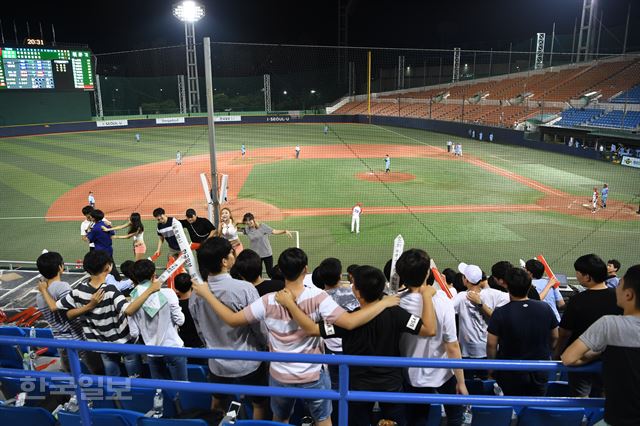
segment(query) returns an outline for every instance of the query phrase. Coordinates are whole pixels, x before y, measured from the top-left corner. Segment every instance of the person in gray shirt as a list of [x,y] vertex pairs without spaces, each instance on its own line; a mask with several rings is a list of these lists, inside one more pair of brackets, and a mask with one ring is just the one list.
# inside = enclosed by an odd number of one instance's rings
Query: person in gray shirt
[[[208,272],[208,285],[214,295],[225,305],[233,311],[240,311],[259,298],[258,292],[250,282],[233,279],[229,273],[235,262],[235,254],[228,240],[217,236],[204,241],[196,253],[200,268]],[[189,301],[189,308],[197,331],[207,348],[249,351],[266,351],[267,333],[266,329],[262,322],[242,327],[230,327],[208,306],[205,300],[193,293]],[[210,381],[218,383],[268,386],[267,365],[261,361],[209,359]],[[248,398],[253,406],[253,419],[266,419],[268,412],[268,397],[252,396]],[[214,394],[214,409],[224,410],[228,404],[229,395]]]
[[269,239],[269,235],[273,234],[276,235],[286,234],[290,239],[292,236],[291,232],[287,230],[277,230],[272,228],[266,224],[257,222],[253,214],[251,213],[246,213],[243,218],[243,223],[245,226],[243,230],[244,234],[249,238],[251,249],[258,253],[265,266],[267,274],[270,278],[272,277],[273,263],[273,254]]
[[601,357],[603,362],[603,370],[604,392],[606,396],[604,419],[596,425],[640,425],[640,407],[637,403],[640,398],[640,388],[638,384],[640,377],[640,265],[631,266],[616,288],[616,304],[623,309],[624,315],[605,315],[596,321],[565,350],[561,357],[563,364],[570,366],[580,366]]

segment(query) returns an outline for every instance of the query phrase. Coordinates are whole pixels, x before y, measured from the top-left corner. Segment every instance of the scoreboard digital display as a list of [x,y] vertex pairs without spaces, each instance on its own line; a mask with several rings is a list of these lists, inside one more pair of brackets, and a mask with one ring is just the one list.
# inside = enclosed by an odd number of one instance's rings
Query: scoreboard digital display
[[94,78],[90,51],[76,50],[23,47],[0,47],[0,90],[38,90],[42,89],[57,90],[78,90],[89,91],[94,90]]

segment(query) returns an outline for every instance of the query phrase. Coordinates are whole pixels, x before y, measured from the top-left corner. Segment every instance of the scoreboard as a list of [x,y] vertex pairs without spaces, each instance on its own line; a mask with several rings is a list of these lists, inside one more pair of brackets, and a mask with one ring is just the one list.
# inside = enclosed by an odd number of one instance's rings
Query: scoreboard
[[35,90],[90,91],[94,90],[94,83],[93,68],[91,62],[91,53],[86,50],[77,50],[24,47],[0,47],[0,91],[7,90]]

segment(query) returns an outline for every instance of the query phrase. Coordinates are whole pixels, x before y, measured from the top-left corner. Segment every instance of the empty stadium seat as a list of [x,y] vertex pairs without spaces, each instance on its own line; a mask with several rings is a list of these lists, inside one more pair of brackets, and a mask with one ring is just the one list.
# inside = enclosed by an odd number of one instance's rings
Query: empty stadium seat
[[511,424],[513,412],[513,408],[509,406],[472,406],[472,426],[510,426]]
[[[5,345],[0,345],[0,367],[8,368],[21,369],[23,368],[23,361],[21,352],[26,352],[26,347],[20,347]],[[13,326],[4,326],[0,328],[0,336],[26,337],[25,333],[21,328]]]
[[583,408],[553,408],[531,407],[525,407],[518,416],[518,426],[581,426],[585,411]]
[[54,426],[57,422],[50,412],[43,408],[37,407],[22,407],[0,406],[0,422],[4,425],[27,425],[50,426]]
[[567,381],[550,381],[547,385],[546,396],[551,397],[567,397],[571,396],[570,389]]
[[204,366],[200,365],[192,364],[188,364],[187,367],[188,376],[188,380],[194,382],[207,382],[207,372]]
[[[112,409],[95,409],[90,411],[92,423],[92,426],[136,426],[139,419],[145,417],[140,413],[128,410]],[[81,418],[79,413],[71,413],[63,411],[58,412],[58,419],[61,426],[82,426]]]

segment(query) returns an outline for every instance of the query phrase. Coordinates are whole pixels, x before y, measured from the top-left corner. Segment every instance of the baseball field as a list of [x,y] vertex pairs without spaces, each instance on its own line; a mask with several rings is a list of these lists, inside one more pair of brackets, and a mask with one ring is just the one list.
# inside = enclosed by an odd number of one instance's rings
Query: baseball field
[[[311,268],[328,256],[340,258],[345,266],[352,263],[382,266],[391,256],[394,237],[401,233],[407,247],[420,247],[428,251],[441,268],[454,266],[461,261],[478,264],[487,272],[495,261],[526,259],[543,252],[554,270],[571,275],[573,261],[582,254],[594,252],[606,259],[618,258],[625,267],[639,262],[640,217],[637,213],[640,187],[640,170],[582,158],[461,138],[452,140],[463,144],[463,157],[454,157],[445,150],[449,136],[425,131],[371,125],[331,124],[327,135],[323,134],[323,124],[218,125],[216,132],[219,172],[229,175],[228,205],[238,221],[248,211],[274,228],[299,231],[301,247],[309,254]],[[81,259],[88,248],[80,237],[81,208],[86,205],[89,190],[95,194],[96,204],[114,224],[122,224],[132,211],[140,212],[145,220],[147,252],[150,256],[158,243],[151,211],[158,206],[182,220],[186,208],[195,208],[201,216],[206,216],[206,205],[198,174],[210,172],[206,127],[195,126],[90,132],[0,139],[0,236],[0,260],[34,261],[43,249],[60,251],[68,263]],[[592,213],[590,203],[594,185],[600,189],[605,182],[611,187],[607,208]],[[114,256],[117,263],[133,257],[131,240],[114,240]],[[351,209],[358,201],[363,207],[360,234],[350,233]],[[271,236],[275,256],[294,242],[283,236]],[[391,156],[391,173],[384,174],[384,154]],[[183,155],[182,166],[174,162],[178,149]],[[295,159],[295,144],[301,145],[300,159]],[[239,152],[243,142],[248,150],[244,159]],[[135,133],[140,133],[142,141],[136,142]]]

